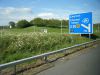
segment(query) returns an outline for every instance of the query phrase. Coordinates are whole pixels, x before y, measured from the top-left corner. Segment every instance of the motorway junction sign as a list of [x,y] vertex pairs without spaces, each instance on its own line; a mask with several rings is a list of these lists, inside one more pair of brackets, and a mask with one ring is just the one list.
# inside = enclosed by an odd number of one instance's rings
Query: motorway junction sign
[[90,12],[86,13],[74,14],[73,14],[69,16],[69,33],[72,34],[92,34],[93,33],[93,29],[92,18],[92,12]]

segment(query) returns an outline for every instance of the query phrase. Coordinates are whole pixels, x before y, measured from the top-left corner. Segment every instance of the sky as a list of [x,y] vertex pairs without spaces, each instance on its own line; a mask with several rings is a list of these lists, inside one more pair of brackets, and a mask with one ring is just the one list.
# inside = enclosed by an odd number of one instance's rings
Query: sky
[[91,12],[93,13],[93,23],[100,23],[100,5],[99,7],[100,3],[100,0],[0,0],[0,25],[6,25],[10,22],[8,21],[12,21],[17,22],[19,20],[25,19],[29,21],[37,17],[43,18],[46,19],[50,19],[52,18],[57,19],[61,19],[59,20],[63,19],[67,20],[69,19],[69,15],[74,14],[80,13]]

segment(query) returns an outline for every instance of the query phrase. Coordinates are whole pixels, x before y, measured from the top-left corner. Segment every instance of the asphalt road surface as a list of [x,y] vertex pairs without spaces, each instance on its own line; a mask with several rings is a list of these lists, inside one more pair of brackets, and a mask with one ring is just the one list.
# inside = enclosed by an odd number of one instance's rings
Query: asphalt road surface
[[81,53],[74,53],[72,58],[71,58],[68,60],[62,60],[56,61],[55,66],[51,68],[41,72],[38,74],[36,75],[100,75],[100,44],[98,44],[98,45],[92,48],[85,50],[86,51],[80,54]]

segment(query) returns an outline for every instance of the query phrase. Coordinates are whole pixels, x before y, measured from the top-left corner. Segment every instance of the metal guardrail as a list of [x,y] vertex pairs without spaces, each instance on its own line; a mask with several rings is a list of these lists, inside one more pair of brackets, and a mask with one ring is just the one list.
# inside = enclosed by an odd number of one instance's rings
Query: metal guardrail
[[93,43],[97,41],[100,41],[100,39],[96,39],[98,40],[95,40],[88,42],[80,44],[79,44],[69,47],[58,50],[46,53],[34,56],[27,58],[15,61],[3,64],[0,65],[0,71],[1,71],[6,68],[13,66],[15,66],[15,71],[16,69],[16,65],[24,63],[32,60],[40,58],[45,57],[45,60],[47,60],[47,58],[50,54],[51,55],[58,53],[65,52],[67,50],[81,46],[85,46],[84,47],[88,44]]

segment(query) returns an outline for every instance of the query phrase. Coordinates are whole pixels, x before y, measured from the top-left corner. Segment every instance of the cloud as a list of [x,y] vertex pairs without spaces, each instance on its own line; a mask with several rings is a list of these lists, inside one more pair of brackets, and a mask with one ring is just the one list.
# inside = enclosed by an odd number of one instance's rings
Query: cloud
[[54,18],[58,18],[58,15],[51,12],[42,12],[44,13],[40,13],[36,16],[39,17],[47,19]]
[[31,8],[17,8],[11,7],[7,7],[3,8],[5,7],[0,7],[0,25],[7,25],[9,21],[12,21],[17,22],[18,20],[25,19],[29,21],[34,18],[34,16]]
[[47,13],[39,13],[38,16],[41,17],[50,17],[54,16],[54,14],[49,12],[45,12]]
[[16,21],[20,20],[25,19],[29,21],[33,19],[34,17],[34,15],[22,15],[18,16],[10,16],[9,19]]
[[4,7],[0,7],[0,14],[8,15],[13,14],[23,14],[32,13],[32,9],[30,8],[20,8],[8,7],[2,8]]

